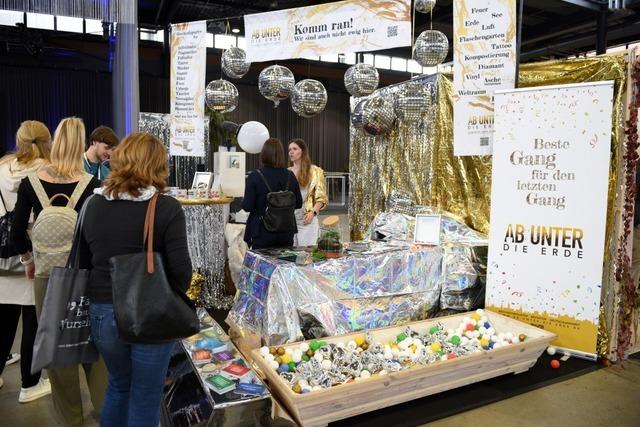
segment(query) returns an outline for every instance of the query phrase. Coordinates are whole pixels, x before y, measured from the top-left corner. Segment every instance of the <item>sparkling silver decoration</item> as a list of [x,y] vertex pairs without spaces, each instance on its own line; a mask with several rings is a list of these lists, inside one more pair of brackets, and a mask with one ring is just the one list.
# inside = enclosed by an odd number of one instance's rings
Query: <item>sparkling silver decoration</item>
[[297,83],[295,86],[291,96],[291,105],[294,111],[300,116],[306,118],[312,117],[324,111],[327,103],[327,93],[325,88],[319,81],[312,79],[306,79]]
[[345,71],[344,79],[345,89],[353,96],[365,96],[371,94],[378,87],[379,81],[379,75],[377,69],[372,65],[360,63],[352,66]]
[[424,30],[418,37],[415,42],[414,51],[414,58],[420,65],[428,67],[431,66],[435,66],[443,62],[447,55],[449,47],[449,43],[446,35],[439,31],[435,30]]
[[436,0],[416,0],[415,3],[415,10],[420,13],[428,14],[432,11],[436,4]]
[[395,112],[399,120],[412,123],[420,120],[428,113],[431,103],[430,93],[425,84],[417,82],[408,82],[397,92],[394,101],[394,106]]
[[381,135],[386,133],[392,128],[395,117],[392,103],[386,96],[379,95],[374,95],[367,99],[363,109],[362,116],[363,130],[369,134],[375,136]]
[[294,76],[288,68],[278,65],[272,65],[262,70],[259,75],[258,86],[260,93],[266,98],[274,102],[274,107],[277,107],[281,101],[289,97],[294,88],[295,82]]
[[351,115],[351,122],[354,127],[358,129],[362,129],[364,124],[363,123],[363,109],[365,104],[367,100],[363,99],[358,102],[355,107]]
[[222,57],[222,70],[229,78],[238,79],[242,78],[249,70],[251,66],[251,62],[246,62],[246,53],[242,48],[232,47],[223,52]]
[[232,112],[237,106],[239,97],[237,88],[231,83],[223,79],[218,79],[210,82],[207,86],[205,92],[205,102],[210,109],[223,113]]
[[205,281],[202,288],[198,303],[207,308],[226,309],[230,308],[233,297],[224,294],[224,283],[225,247],[224,232],[229,214],[229,204],[216,204],[212,205],[183,205],[185,215],[188,246],[193,268],[205,276]]

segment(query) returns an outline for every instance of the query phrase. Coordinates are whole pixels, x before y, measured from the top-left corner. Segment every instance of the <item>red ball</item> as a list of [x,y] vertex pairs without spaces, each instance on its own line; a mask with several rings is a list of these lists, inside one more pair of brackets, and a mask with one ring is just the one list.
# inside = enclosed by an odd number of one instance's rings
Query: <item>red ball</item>
[[473,325],[470,323],[466,325],[466,330],[469,331],[473,331],[474,329],[474,325]]
[[560,363],[559,360],[553,359],[550,363],[551,368],[556,369],[558,369],[560,367]]

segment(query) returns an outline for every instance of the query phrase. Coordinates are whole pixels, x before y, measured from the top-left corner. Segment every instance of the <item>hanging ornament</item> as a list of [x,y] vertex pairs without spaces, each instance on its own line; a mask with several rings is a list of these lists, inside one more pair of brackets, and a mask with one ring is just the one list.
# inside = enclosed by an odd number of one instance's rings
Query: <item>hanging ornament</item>
[[435,6],[436,2],[436,0],[416,0],[415,3],[415,9],[417,12],[427,14],[431,12]]
[[279,103],[290,96],[295,84],[295,80],[291,71],[285,67],[277,65],[272,65],[262,70],[259,76],[258,84],[260,93],[266,98],[274,102],[274,107],[278,107]]
[[205,90],[205,102],[210,109],[218,112],[225,113],[233,111],[238,106],[238,90],[233,84],[228,81],[221,79],[210,81]]
[[255,154],[260,153],[265,142],[270,137],[269,132],[265,125],[256,121],[249,121],[240,126],[237,132],[237,140],[240,147],[247,153]]
[[294,88],[291,97],[291,104],[294,111],[300,116],[306,118],[312,117],[324,111],[327,103],[327,93],[325,88],[319,81],[312,79],[306,79],[297,83]]
[[351,122],[354,127],[358,129],[362,129],[364,124],[363,123],[363,109],[367,99],[363,99],[357,103],[351,115]]
[[406,82],[397,93],[394,102],[394,110],[399,120],[410,123],[419,121],[428,113],[431,103],[430,92],[424,84],[417,82]]
[[421,65],[427,67],[435,66],[443,62],[447,55],[449,47],[449,43],[447,37],[442,32],[435,30],[424,30],[418,37],[415,42],[414,51],[414,59]]
[[344,82],[346,90],[353,96],[365,96],[371,94],[378,87],[379,81],[379,75],[377,70],[374,66],[367,64],[362,63],[351,66],[347,69],[344,76]]
[[246,54],[244,50],[236,47],[231,47],[223,52],[222,57],[222,70],[229,78],[238,79],[242,78],[249,70],[251,66],[251,62],[246,62]]
[[363,107],[362,116],[363,130],[369,134],[375,136],[381,135],[387,133],[393,125],[395,117],[392,104],[387,97],[376,94],[366,100],[366,102]]

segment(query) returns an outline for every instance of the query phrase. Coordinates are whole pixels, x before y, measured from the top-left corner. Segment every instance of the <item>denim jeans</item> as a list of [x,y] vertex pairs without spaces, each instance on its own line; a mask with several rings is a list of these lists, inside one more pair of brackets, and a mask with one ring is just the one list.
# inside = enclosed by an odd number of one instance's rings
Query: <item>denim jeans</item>
[[157,344],[131,344],[119,339],[112,304],[92,304],[89,310],[92,336],[99,351],[104,359],[108,372],[108,384],[100,417],[100,427],[155,427],[159,426],[160,407],[165,379],[171,352],[175,343]]

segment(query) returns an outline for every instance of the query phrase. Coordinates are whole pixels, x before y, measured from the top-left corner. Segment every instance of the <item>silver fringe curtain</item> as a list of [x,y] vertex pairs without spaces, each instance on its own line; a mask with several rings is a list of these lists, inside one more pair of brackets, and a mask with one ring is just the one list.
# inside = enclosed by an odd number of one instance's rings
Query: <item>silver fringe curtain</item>
[[22,0],[0,0],[0,9],[12,10],[24,12],[29,12],[61,16],[78,17],[82,18],[95,19],[107,22],[115,22],[129,24],[135,24],[137,21],[137,0]]

